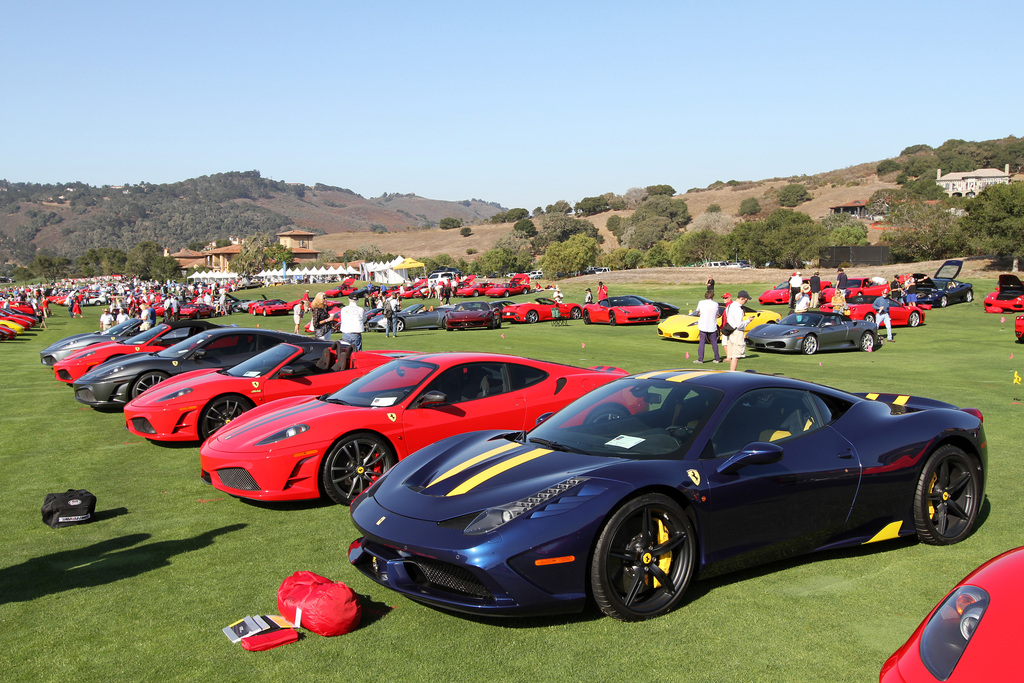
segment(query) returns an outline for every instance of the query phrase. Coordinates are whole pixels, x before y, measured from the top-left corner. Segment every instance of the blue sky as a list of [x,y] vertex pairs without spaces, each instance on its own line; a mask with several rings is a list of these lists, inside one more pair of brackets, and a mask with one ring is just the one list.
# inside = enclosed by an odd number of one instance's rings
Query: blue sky
[[1021,134],[1023,91],[1014,53],[1024,21],[1024,3],[1016,2],[731,2],[341,2],[16,2],[4,0],[0,58],[5,66],[0,111],[0,178],[26,182],[164,183],[213,173],[256,169],[273,179],[343,186],[368,197],[396,191],[447,200],[477,198],[525,208],[667,182],[680,192],[721,180],[811,174],[893,156],[912,143],[940,144],[950,138],[981,140]]

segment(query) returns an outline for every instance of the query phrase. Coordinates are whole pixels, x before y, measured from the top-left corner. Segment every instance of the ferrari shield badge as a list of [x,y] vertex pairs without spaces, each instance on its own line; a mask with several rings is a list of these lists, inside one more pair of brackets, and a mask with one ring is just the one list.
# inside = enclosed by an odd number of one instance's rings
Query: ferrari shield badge
[[172,361],[172,365],[176,367],[180,363],[177,361]]
[[258,389],[259,387],[259,381],[252,381],[251,383],[253,387]]
[[387,416],[391,422],[395,422],[398,416],[394,413],[387,413]]
[[140,348],[142,347],[136,346],[135,349],[136,352],[140,351]]
[[687,474],[690,479],[695,485],[699,486],[701,479],[700,474],[697,470],[693,469],[688,469]]

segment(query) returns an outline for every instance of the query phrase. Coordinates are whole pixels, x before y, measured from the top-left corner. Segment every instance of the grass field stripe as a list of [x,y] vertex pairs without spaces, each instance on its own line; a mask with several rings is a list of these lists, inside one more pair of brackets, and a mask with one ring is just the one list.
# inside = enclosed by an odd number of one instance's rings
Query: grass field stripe
[[495,455],[506,452],[522,445],[518,443],[509,443],[488,451],[465,461],[443,473],[428,484],[427,488],[445,479],[455,475],[466,469]]
[[902,524],[901,520],[887,525],[872,538],[865,542],[865,544],[898,538]]
[[876,400],[879,396],[879,394],[875,393],[868,393],[870,394],[866,394],[866,398],[870,400]]
[[910,396],[898,396],[893,402],[893,404],[902,406],[905,405],[910,398]]
[[451,496],[459,495],[467,492],[490,479],[502,473],[527,462],[552,452],[550,449],[545,449],[539,448],[511,458],[497,464],[470,478],[462,484],[458,486],[446,495]]

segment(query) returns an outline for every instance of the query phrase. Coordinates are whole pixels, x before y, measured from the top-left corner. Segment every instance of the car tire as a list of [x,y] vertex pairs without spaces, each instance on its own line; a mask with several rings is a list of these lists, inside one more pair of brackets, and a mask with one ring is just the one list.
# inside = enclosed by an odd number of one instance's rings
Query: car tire
[[940,308],[944,308],[948,306],[948,297],[944,294],[939,301],[939,306]]
[[377,479],[397,463],[397,458],[389,443],[378,434],[363,431],[346,435],[333,444],[324,456],[320,470],[320,483],[323,491],[330,498],[341,505],[348,505]]
[[539,313],[535,310],[531,310],[526,313],[525,319],[527,323],[532,324],[538,322],[539,318]]
[[405,328],[405,324],[403,319],[399,318],[395,325],[396,332],[404,332]]
[[695,573],[697,549],[696,534],[690,517],[680,505],[666,495],[651,492],[631,499],[620,506],[602,528],[594,545],[590,570],[590,585],[596,603],[604,614],[620,621],[640,621],[660,616],[675,607],[683,597]]
[[875,318],[874,314],[870,313],[869,313],[864,316],[864,321],[871,323],[871,322],[875,322]]
[[591,324],[591,320],[589,312],[584,310],[582,313],[582,318],[584,322],[584,324],[588,325]]
[[473,290],[470,296],[473,297],[477,297],[480,295],[479,291],[475,290]]
[[914,521],[919,540],[931,545],[949,545],[964,540],[973,530],[981,505],[981,475],[977,461],[959,448],[947,443],[935,450],[927,460],[917,483],[914,500]]
[[973,291],[969,290],[966,294],[965,297],[965,301],[968,303],[972,302],[974,298]]
[[870,352],[874,350],[876,343],[874,334],[868,331],[861,336],[859,347],[862,351]]
[[813,355],[818,349],[818,341],[816,336],[812,334],[808,334],[802,341],[800,350],[803,355]]
[[134,399],[148,389],[168,378],[166,373],[155,371],[150,371],[142,374],[136,379],[131,388],[131,397]]
[[507,298],[510,296],[510,291],[506,289],[503,293],[502,296],[502,297]]
[[908,317],[908,325],[911,327],[916,327],[920,325],[921,319],[920,313],[916,311],[912,311]]
[[608,317],[608,323],[610,326],[614,326],[618,324],[617,323],[614,311],[610,311]]
[[197,429],[200,439],[204,441],[222,427],[245,412],[253,408],[254,404],[246,398],[236,394],[230,394],[218,397],[212,401],[203,409],[198,422]]
[[579,306],[571,308],[569,317],[574,320],[579,320],[582,316],[582,310]]

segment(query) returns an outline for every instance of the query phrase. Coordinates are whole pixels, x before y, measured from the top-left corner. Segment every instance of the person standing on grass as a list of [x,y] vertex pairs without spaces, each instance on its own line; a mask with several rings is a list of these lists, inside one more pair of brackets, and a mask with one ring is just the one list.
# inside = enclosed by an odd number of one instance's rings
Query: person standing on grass
[[608,298],[608,289],[601,280],[599,281],[598,286],[597,301],[599,302]]
[[728,335],[726,352],[727,358],[730,363],[730,371],[736,371],[739,358],[745,354],[745,333],[744,329],[748,321],[743,319],[743,306],[749,301],[750,297],[746,290],[740,290],[735,300],[726,307],[725,320],[733,331]]
[[809,279],[810,291],[810,308],[817,309],[820,304],[821,282],[819,272],[815,271]]
[[889,310],[889,298],[885,296],[879,296],[874,300],[872,307],[877,311],[876,323],[879,329],[884,322],[888,335],[886,341],[890,342],[894,341],[892,336],[891,321]]
[[711,293],[713,299],[715,287],[715,281],[712,274],[712,276],[709,276],[706,282],[706,291]]
[[341,309],[339,317],[342,340],[351,345],[355,351],[362,351],[362,334],[364,330],[365,318],[365,311],[358,304],[357,298],[353,295],[349,296],[349,304]]
[[789,306],[790,312],[793,312],[796,300],[800,292],[802,281],[801,273],[797,271],[792,273],[792,275],[789,281],[790,293],[790,297]]
[[332,331],[333,322],[327,308],[322,291],[316,294],[310,306],[312,313],[312,325],[315,339],[330,340]]
[[703,300],[699,302],[696,308],[698,316],[699,343],[696,364],[703,364],[705,343],[710,344],[714,354],[714,363],[721,363],[719,348],[719,334],[717,320],[719,313],[719,304],[713,300],[713,291],[709,289],[705,292]]
[[300,301],[293,306],[294,334],[300,334],[300,327],[304,303]]

